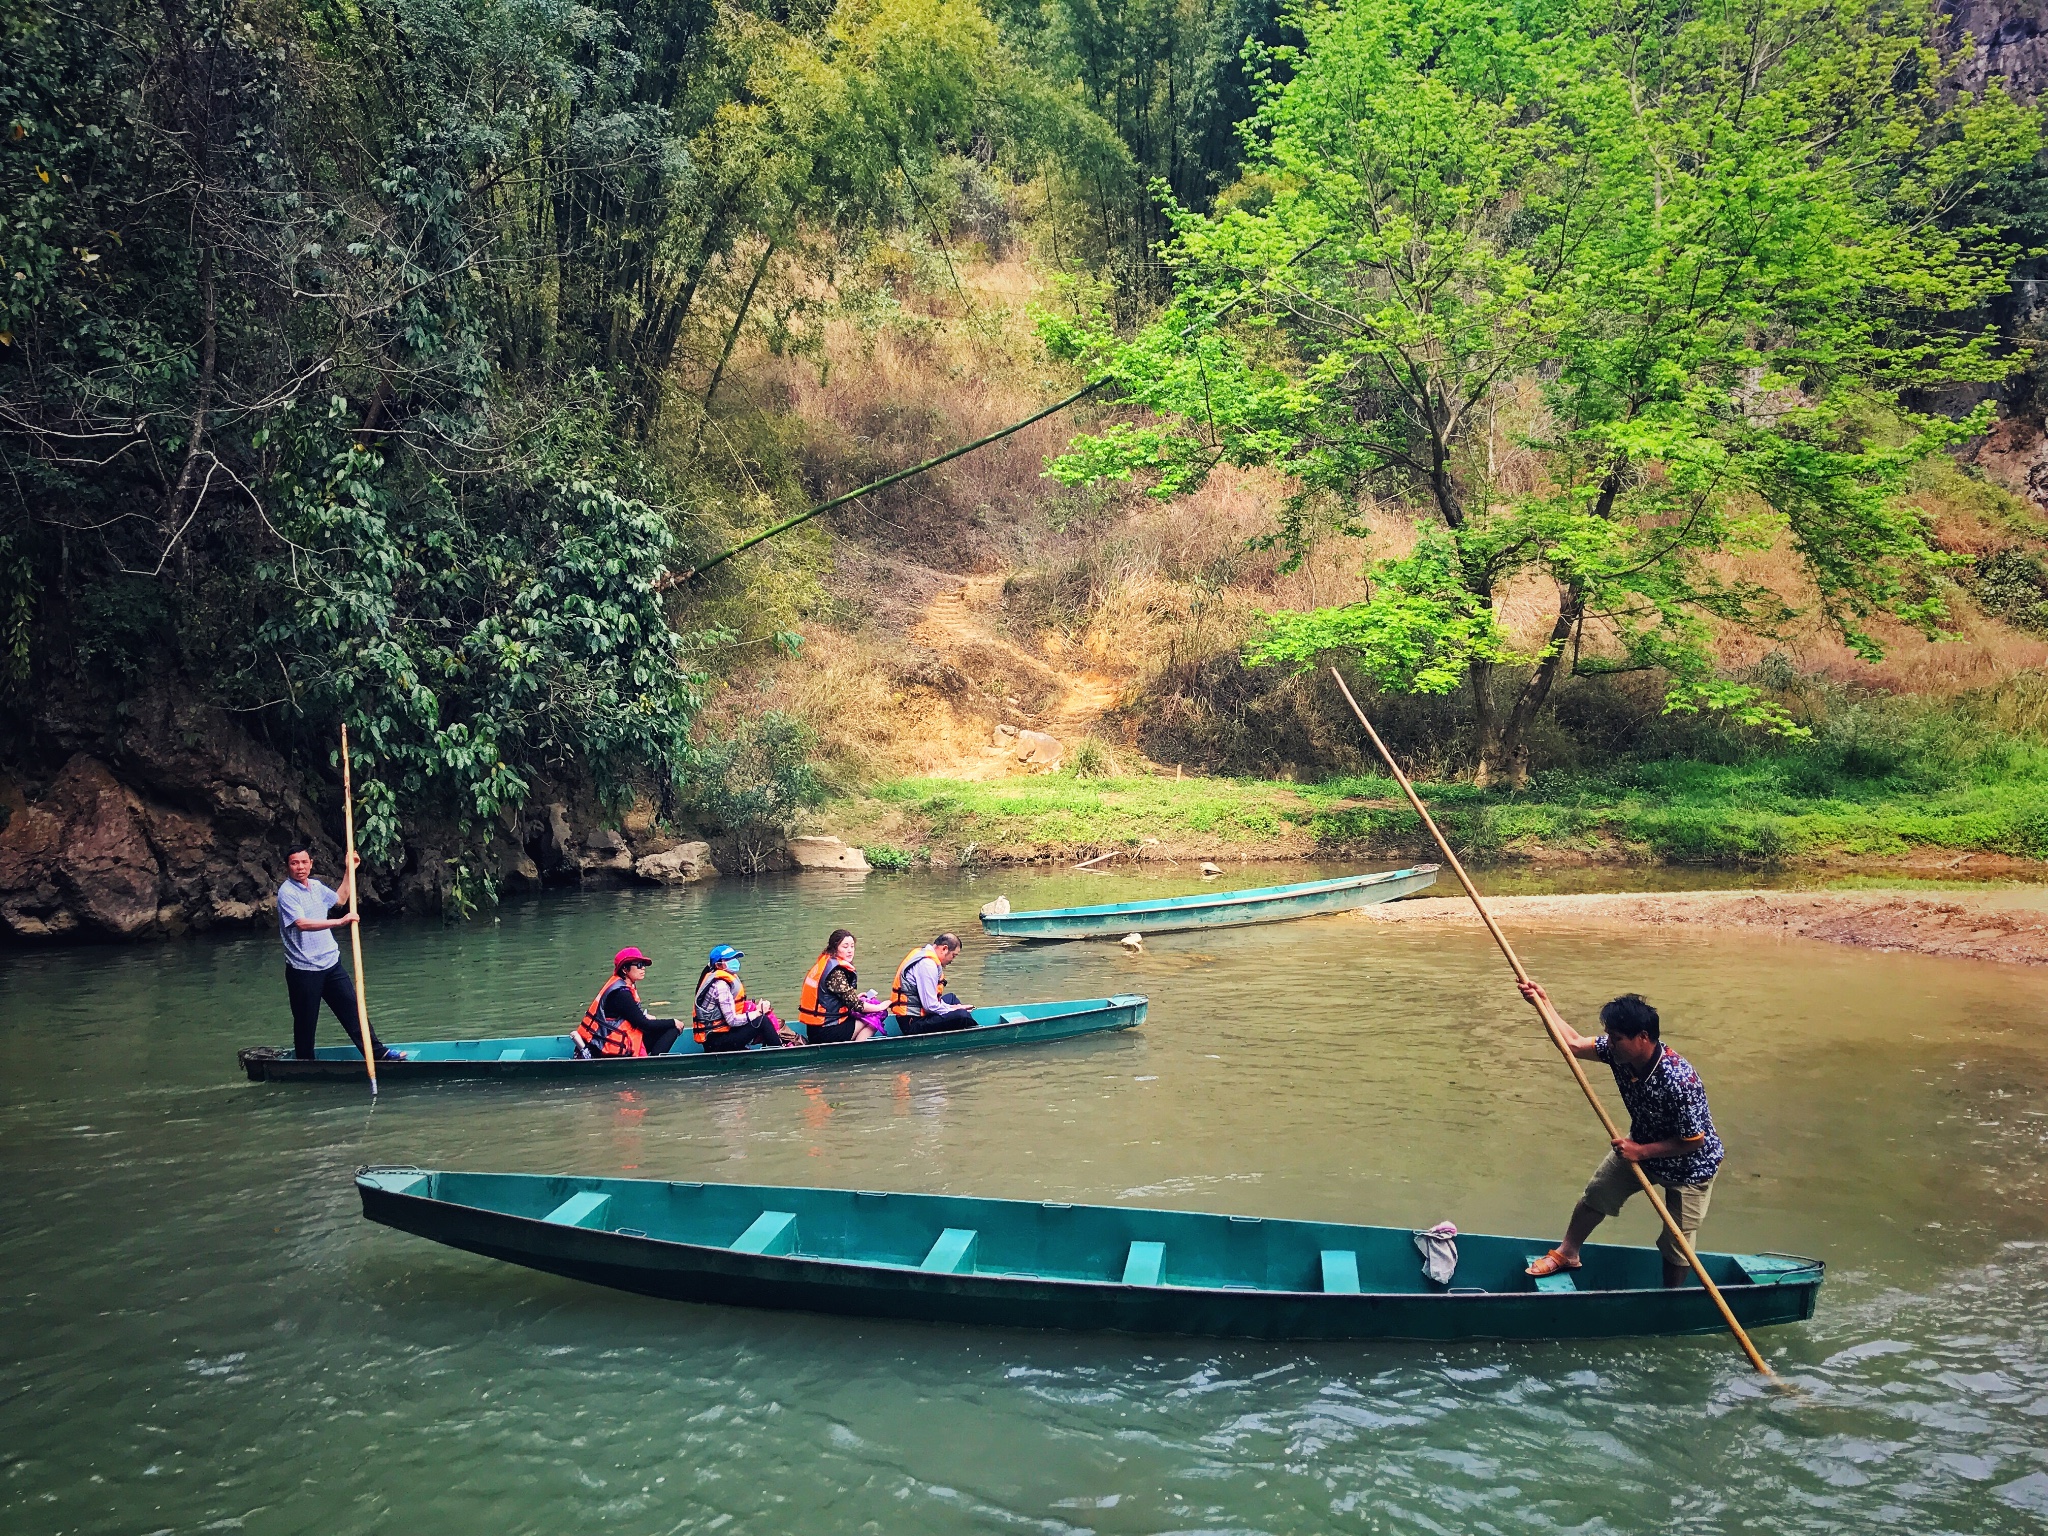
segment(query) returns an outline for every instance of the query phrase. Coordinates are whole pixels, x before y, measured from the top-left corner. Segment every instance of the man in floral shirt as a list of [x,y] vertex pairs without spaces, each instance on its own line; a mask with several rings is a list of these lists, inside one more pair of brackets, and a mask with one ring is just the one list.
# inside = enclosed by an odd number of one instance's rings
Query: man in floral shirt
[[[1528,1273],[1541,1277],[1581,1267],[1580,1246],[1603,1219],[1620,1215],[1626,1200],[1641,1188],[1629,1164],[1640,1165],[1691,1244],[1704,1218],[1724,1149],[1714,1127],[1703,1085],[1691,1065],[1660,1042],[1660,1016],[1640,995],[1628,994],[1604,1004],[1600,1015],[1605,1034],[1589,1040],[1559,1019],[1564,1043],[1576,1058],[1607,1063],[1631,1118],[1629,1136],[1618,1140],[1584,1189],[1559,1246],[1528,1266]],[[1689,1268],[1667,1228],[1658,1237],[1666,1287],[1683,1284]],[[1532,982],[1520,988],[1534,1006],[1548,997]]]

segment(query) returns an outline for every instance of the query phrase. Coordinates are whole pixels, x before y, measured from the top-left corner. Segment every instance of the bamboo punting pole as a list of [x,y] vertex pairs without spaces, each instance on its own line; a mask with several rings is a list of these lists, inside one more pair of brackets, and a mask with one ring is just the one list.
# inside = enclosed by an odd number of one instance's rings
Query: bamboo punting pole
[[374,1046],[367,1011],[367,1000],[359,917],[359,875],[353,827],[352,784],[347,728],[344,722],[341,727],[341,764],[344,782],[344,818],[350,917],[357,919],[349,924],[350,929],[360,1042],[373,1099],[378,1092]]
[[[1380,755],[1440,849],[1520,983],[1533,986],[1531,978],[1425,806],[1334,666],[1331,673]],[[1722,1318],[1757,1372],[1767,1377],[1775,1377],[1705,1269],[1674,1216],[1657,1193],[1640,1164],[1630,1163],[1638,1184],[1719,1311]],[[1622,1138],[1560,1030],[1562,1022],[1545,997],[1534,1000],[1546,1029],[1613,1144]]]

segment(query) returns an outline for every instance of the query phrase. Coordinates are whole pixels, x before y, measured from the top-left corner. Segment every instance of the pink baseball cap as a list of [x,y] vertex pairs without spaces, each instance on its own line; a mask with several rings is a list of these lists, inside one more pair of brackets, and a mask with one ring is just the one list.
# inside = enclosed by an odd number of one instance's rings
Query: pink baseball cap
[[651,965],[652,960],[637,947],[629,947],[618,951],[614,958],[614,966],[615,972],[632,963]]

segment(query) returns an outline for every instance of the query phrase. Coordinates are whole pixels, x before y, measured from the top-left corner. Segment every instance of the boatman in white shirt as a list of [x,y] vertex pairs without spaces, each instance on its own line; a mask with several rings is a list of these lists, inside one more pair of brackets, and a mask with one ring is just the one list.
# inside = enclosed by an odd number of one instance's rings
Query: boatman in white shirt
[[[362,1050],[355,985],[350,973],[343,968],[333,931],[357,923],[358,915],[352,911],[335,918],[329,914],[348,901],[355,874],[351,869],[339,891],[312,878],[313,861],[309,850],[301,849],[288,855],[289,878],[278,888],[277,905],[280,933],[286,955],[286,976],[293,1018],[295,1057],[313,1060],[316,1026],[323,999],[336,1016],[353,1045]],[[372,1043],[380,1062],[404,1060],[403,1055],[385,1047],[372,1030]]]

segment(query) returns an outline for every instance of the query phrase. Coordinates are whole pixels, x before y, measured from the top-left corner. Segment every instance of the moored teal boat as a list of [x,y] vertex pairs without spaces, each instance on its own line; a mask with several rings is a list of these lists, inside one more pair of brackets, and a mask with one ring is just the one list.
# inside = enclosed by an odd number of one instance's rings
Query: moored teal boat
[[[1521,1271],[1549,1240],[1460,1235],[1458,1264],[1449,1286],[1428,1279],[1409,1230],[1204,1213],[817,1188],[378,1168],[359,1172],[357,1182],[366,1218],[468,1251],[599,1285],[675,1300],[951,1323],[1286,1340],[1576,1338],[1714,1332],[1723,1326],[1704,1288],[1665,1289],[1656,1249],[1587,1245],[1582,1271],[1537,1282]],[[1825,1268],[1819,1260],[1772,1255],[1700,1255],[1739,1320],[1750,1328],[1811,1318]]]
[[[379,1083],[458,1078],[522,1079],[547,1076],[610,1080],[793,1068],[825,1069],[973,1049],[1039,1043],[1134,1027],[1144,1021],[1148,999],[1134,994],[1108,998],[975,1008],[975,1028],[904,1037],[891,1017],[887,1035],[870,1041],[707,1053],[686,1032],[669,1054],[649,1057],[577,1059],[572,1034],[389,1043],[408,1059],[378,1064]],[[288,1047],[254,1047],[238,1053],[250,1081],[362,1083],[365,1073],[361,1052],[353,1045],[319,1047],[313,1060],[298,1060]]]
[[1145,934],[1272,922],[1353,909],[1410,895],[1434,884],[1439,865],[1423,864],[1398,870],[1287,885],[1080,907],[1016,912],[982,911],[982,927],[993,935],[1023,939],[1058,939]]

